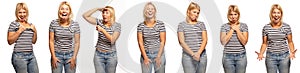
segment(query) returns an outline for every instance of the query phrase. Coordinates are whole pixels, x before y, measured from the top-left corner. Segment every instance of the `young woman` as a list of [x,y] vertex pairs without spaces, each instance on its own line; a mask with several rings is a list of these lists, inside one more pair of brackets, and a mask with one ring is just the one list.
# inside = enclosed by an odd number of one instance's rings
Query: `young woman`
[[204,73],[206,72],[207,58],[206,54],[205,47],[207,43],[207,34],[205,25],[203,22],[197,21],[198,17],[200,13],[200,6],[197,4],[193,2],[191,2],[187,10],[187,15],[186,20],[180,23],[179,23],[177,32],[178,34],[178,38],[179,42],[183,49],[182,57],[182,61],[183,69],[185,73]]
[[222,25],[220,34],[221,43],[224,47],[222,63],[223,63],[224,72],[227,73],[245,73],[247,64],[247,59],[245,46],[248,40],[248,26],[244,23],[239,22],[240,14],[238,7],[235,5],[230,5],[228,11],[227,17],[229,22]]
[[137,28],[137,37],[139,48],[141,52],[141,56],[140,60],[142,69],[142,73],[150,73],[152,72],[152,68],[154,67],[155,73],[164,73],[165,71],[165,60],[164,49],[166,37],[166,30],[163,22],[158,20],[156,20],[156,9],[154,4],[150,2],[149,2],[145,5],[143,13],[144,15],[144,22],[140,23]]
[[14,50],[12,56],[12,64],[16,72],[17,73],[21,73],[25,72],[30,73],[39,73],[37,62],[33,52],[33,48],[32,44],[35,44],[37,39],[37,31],[34,25],[33,24],[28,22],[28,18],[29,14],[27,5],[24,3],[18,3],[16,7],[15,13],[16,19],[15,21],[11,22],[10,26],[9,24],[7,39],[9,45],[11,45],[15,43],[14,48]]
[[58,19],[53,20],[50,25],[49,30],[49,46],[51,54],[51,61],[52,69],[52,73],[62,73],[63,68],[64,70],[64,72],[67,73],[75,73],[76,69],[76,60],[79,48],[80,42],[80,28],[78,23],[72,20],[72,10],[70,5],[68,2],[64,1],[59,5],[58,14]]
[[[94,57],[94,64],[96,72],[97,73],[116,73],[117,59],[116,42],[121,32],[121,24],[116,22],[115,21],[115,13],[114,8],[110,6],[107,6],[103,8],[95,8],[88,11],[83,14],[83,18],[88,22],[96,26],[96,30],[98,31],[98,38],[97,43],[95,47],[96,49]],[[102,19],[99,19],[95,17],[91,17],[92,14],[96,12],[97,11],[103,12],[102,13]]]
[[283,11],[280,5],[276,4],[274,4],[271,9],[270,12],[270,18],[271,22],[270,23],[265,25],[263,28],[262,32],[263,40],[261,47],[260,52],[256,52],[258,56],[257,60],[262,60],[263,57],[264,59],[263,55],[267,47],[266,60],[265,62],[266,64],[267,73],[289,73],[290,65],[290,58],[292,59],[296,58],[295,57],[296,50],[294,48],[294,44],[293,44],[291,27],[286,23],[282,22]]

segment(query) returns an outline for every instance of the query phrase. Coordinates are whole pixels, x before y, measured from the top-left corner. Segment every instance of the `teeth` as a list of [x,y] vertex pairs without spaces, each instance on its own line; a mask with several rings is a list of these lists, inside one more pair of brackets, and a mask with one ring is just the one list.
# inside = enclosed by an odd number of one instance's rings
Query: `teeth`
[[67,16],[67,13],[63,13],[62,16]]

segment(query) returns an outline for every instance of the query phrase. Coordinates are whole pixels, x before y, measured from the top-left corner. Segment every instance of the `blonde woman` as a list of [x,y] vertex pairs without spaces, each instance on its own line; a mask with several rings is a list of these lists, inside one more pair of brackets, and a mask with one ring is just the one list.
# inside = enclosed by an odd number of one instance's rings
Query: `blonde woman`
[[27,5],[24,3],[18,3],[16,7],[15,13],[16,19],[15,21],[11,22],[10,26],[9,24],[7,39],[9,45],[11,45],[15,43],[14,48],[14,50],[12,56],[12,64],[16,72],[17,73],[21,73],[25,72],[30,73],[39,73],[37,62],[33,52],[33,45],[31,44],[35,44],[37,39],[37,31],[34,25],[33,24],[28,22],[29,11]]
[[80,42],[80,31],[79,24],[76,22],[72,20],[72,11],[71,7],[69,3],[65,1],[64,1],[59,5],[58,14],[58,19],[53,20],[50,25],[49,30],[49,46],[51,55],[51,59],[52,73],[62,73],[63,70],[63,68],[65,73],[75,73],[76,69],[76,60],[79,48]]
[[265,62],[266,64],[267,73],[289,73],[290,69],[290,63],[291,65],[290,59],[294,59],[295,57],[296,49],[295,51],[294,46],[292,38],[292,33],[290,25],[287,24],[282,21],[283,11],[280,5],[276,4],[274,4],[271,9],[270,12],[270,18],[271,22],[270,23],[265,25],[263,28],[262,32],[263,40],[261,47],[260,52],[256,52],[258,56],[257,58],[258,60],[262,60],[264,52],[266,51],[266,49],[267,47],[266,60]]
[[[95,47],[96,49],[94,57],[94,64],[96,72],[97,73],[114,73],[116,72],[117,62],[118,61],[117,59],[116,42],[121,32],[121,24],[116,22],[115,21],[115,12],[113,7],[109,6],[105,6],[104,8],[95,8],[88,11],[83,14],[83,18],[88,22],[96,26],[96,30],[98,31],[98,38],[97,43]],[[92,14],[96,12],[97,11],[103,12],[102,13],[102,19],[99,19],[95,17],[91,17]]]
[[200,6],[197,4],[193,2],[191,2],[187,10],[187,15],[186,20],[180,23],[179,23],[177,32],[178,34],[178,38],[179,42],[183,49],[182,57],[182,61],[183,69],[185,73],[204,73],[206,72],[207,58],[205,47],[207,43],[207,34],[205,24],[202,22],[197,20],[199,16],[200,12]]
[[246,50],[245,46],[248,40],[248,26],[244,23],[242,23],[239,21],[240,17],[240,12],[237,6],[235,5],[230,5],[228,11],[227,17],[229,22],[222,25],[220,34],[221,43],[224,47],[222,63],[223,63],[224,72],[227,73],[244,73],[246,72],[247,60]]
[[150,2],[149,2],[145,5],[143,13],[144,15],[144,22],[140,23],[137,28],[137,37],[139,48],[141,53],[141,57],[140,60],[142,69],[142,73],[150,73],[152,72],[152,68],[154,68],[155,73],[164,73],[165,71],[165,60],[164,49],[166,37],[166,30],[163,22],[158,20],[156,20],[156,12],[157,12],[154,4]]

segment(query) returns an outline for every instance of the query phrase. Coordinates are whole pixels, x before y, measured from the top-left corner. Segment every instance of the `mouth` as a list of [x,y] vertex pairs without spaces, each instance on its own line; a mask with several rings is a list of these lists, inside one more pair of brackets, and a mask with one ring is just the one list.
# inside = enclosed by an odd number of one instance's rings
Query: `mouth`
[[62,13],[62,16],[67,16],[69,14],[65,13]]
[[25,16],[19,16],[20,21],[21,20],[25,20]]
[[274,20],[279,20],[281,18],[275,17]]

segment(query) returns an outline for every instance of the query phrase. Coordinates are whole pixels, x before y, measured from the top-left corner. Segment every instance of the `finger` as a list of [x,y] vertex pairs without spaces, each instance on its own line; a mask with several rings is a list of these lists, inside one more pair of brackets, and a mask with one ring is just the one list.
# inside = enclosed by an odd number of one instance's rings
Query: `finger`
[[260,54],[256,51],[255,52],[256,54]]
[[294,51],[293,53],[296,53],[297,49],[295,50]]

